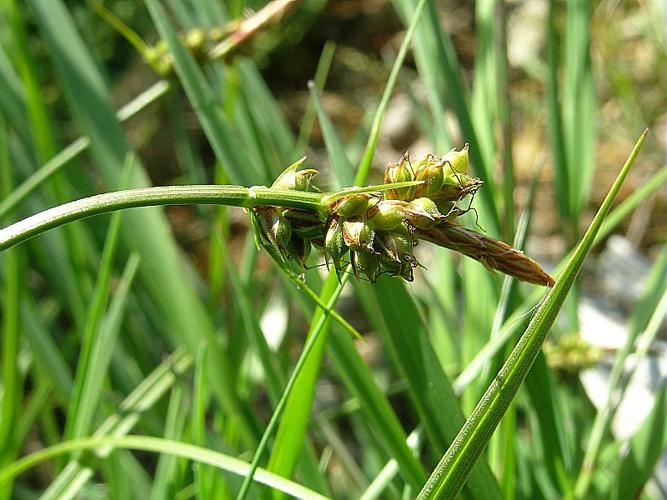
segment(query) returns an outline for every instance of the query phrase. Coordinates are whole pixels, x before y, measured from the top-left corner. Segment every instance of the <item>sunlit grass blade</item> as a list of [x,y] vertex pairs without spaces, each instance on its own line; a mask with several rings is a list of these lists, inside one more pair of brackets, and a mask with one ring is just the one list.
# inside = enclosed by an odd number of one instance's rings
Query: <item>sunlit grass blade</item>
[[[401,375],[407,383],[410,399],[424,428],[425,437],[436,454],[447,448],[464,422],[464,416],[452,387],[440,364],[427,335],[423,333],[422,321],[414,303],[403,283],[391,278],[379,280],[362,302],[369,318],[379,323],[377,328],[389,350],[391,356]],[[500,498],[500,490],[485,460],[477,464],[463,493],[466,498]]]
[[78,381],[81,391],[77,406],[77,412],[71,428],[71,435],[75,437],[81,437],[87,434],[97,410],[102,390],[104,380],[119,333],[131,285],[138,269],[140,260],[137,254],[131,254],[119,282],[117,291],[102,322],[98,326],[97,331],[91,339],[89,358],[82,373],[85,378]]
[[[86,320],[85,328],[82,334],[82,343],[74,383],[74,393],[70,399],[64,434],[65,439],[71,439],[85,436],[92,421],[100,392],[103,374],[106,372],[107,364],[101,364],[92,354],[98,347],[100,342],[104,342],[101,337],[103,316],[108,302],[112,268],[120,235],[121,220],[122,212],[116,212],[111,217],[106,239],[100,260],[99,269]],[[131,155],[126,159],[120,188],[124,188],[135,158]],[[90,372],[95,372],[99,377],[92,376]],[[91,383],[95,378],[98,383]],[[133,264],[135,268],[138,262]]]
[[321,102],[319,93],[313,82],[308,82],[312,102],[314,106],[322,132],[328,154],[336,175],[336,180],[339,184],[347,186],[354,180],[354,171],[336,131],[328,116],[324,110]]
[[[143,414],[151,408],[175,383],[177,377],[187,371],[193,363],[192,357],[183,350],[178,350],[166,359],[136,387],[137,388],[121,402],[117,413],[107,418],[94,433],[94,437],[112,436],[117,437],[126,435],[137,423]],[[94,469],[89,462],[92,458],[88,457],[84,459],[70,461],[51,484],[42,497],[47,500],[76,495],[81,488],[94,474]],[[101,457],[107,456],[111,450],[107,448],[100,451],[96,454]]]
[[[664,291],[667,280],[667,250],[663,250],[660,258],[656,261],[650,274],[647,279],[643,294],[634,311],[629,323],[627,335],[624,345],[618,351],[608,378],[609,389],[603,406],[596,415],[586,447],[584,456],[575,486],[575,497],[580,498],[585,498],[590,487],[593,474],[596,470],[604,436],[608,432],[611,421],[630,381],[630,377],[624,375],[627,358],[636,347],[635,370],[651,345],[660,323],[666,312],[665,308],[667,304]],[[645,330],[644,334],[640,335]]]
[[[336,49],[335,43],[331,41],[327,41],[323,47],[313,81],[313,90],[318,93],[323,91]],[[310,99],[308,103],[302,120],[295,149],[299,152],[305,151],[309,143],[316,114],[316,110],[314,100]]]
[[658,463],[664,455],[667,444],[667,383],[663,382],[660,388],[656,393],[656,398],[651,412],[646,419],[639,430],[630,441],[628,450],[621,462],[618,472],[614,477],[613,487],[609,498],[616,500],[639,497],[644,486],[651,477]]
[[406,444],[407,436],[401,425],[399,420],[386,397],[378,387],[370,369],[358,353],[352,340],[338,332],[334,332],[329,341],[331,345],[329,352],[333,362],[338,372],[351,392],[360,402],[361,407],[380,447],[385,448],[388,454],[394,458],[400,466],[400,473],[413,488],[418,489],[426,478],[426,474],[423,467]]
[[[63,442],[52,447],[41,450],[27,456],[0,470],[0,486],[19,474],[43,462],[71,452],[83,450],[93,450],[101,448],[114,449],[130,449],[134,450],[168,454],[188,459],[239,475],[246,475],[250,467],[247,463],[225,454],[185,443],[147,436],[126,436],[122,437],[95,437]],[[298,484],[259,468],[256,472],[256,480],[261,483],[284,492],[297,498],[306,499],[322,499],[327,498]]]
[[268,181],[258,170],[258,165],[248,162],[235,143],[234,135],[229,124],[224,116],[219,98],[215,96],[210,85],[191,54],[187,52],[170,21],[162,4],[153,0],[147,0],[145,2],[158,31],[167,44],[174,61],[174,68],[201,122],[202,126],[217,157],[233,182],[246,185],[255,183],[259,180]]
[[[542,293],[539,289],[532,292],[514,312],[506,319],[497,336],[491,338],[459,375],[454,382],[455,393],[459,394],[479,374],[489,361],[521,327],[521,319],[527,316],[533,308],[537,306],[542,298]],[[667,169],[663,169],[650,177],[642,187],[635,191],[609,213],[597,234],[592,247],[594,247],[601,243],[620,223],[627,216],[652,194],[667,182]],[[565,262],[573,255],[571,251],[561,262],[554,274],[560,273],[564,267]]]
[[[176,246],[164,215],[154,209],[125,214],[122,231],[123,241],[139,253],[143,261],[152,263],[140,269],[140,277],[169,325],[168,334],[171,341],[186,345],[194,352],[202,338],[209,339],[211,362],[209,367],[212,391],[224,409],[230,414],[243,438],[248,444],[256,441],[257,427],[253,416],[243,406],[231,383],[230,363],[221,347],[216,341],[216,333],[200,299],[196,294],[188,273],[183,271],[185,265]],[[65,5],[59,0],[50,1],[36,0],[31,2],[47,49],[60,79],[67,100],[84,132],[90,137],[92,158],[103,180],[109,185],[118,185],[122,164],[128,152],[127,141],[109,104],[110,100],[105,84]],[[133,169],[128,185],[133,186],[146,186],[148,179],[143,169]]]
[[[0,201],[0,217],[19,205],[32,193],[41,186],[55,174],[88,149],[90,145],[90,138],[85,135],[76,139],[51,158]],[[150,104],[167,93],[170,87],[166,81],[160,80],[119,110],[117,114],[118,121],[124,121],[138,113]]]
[[[161,455],[157,464],[150,496],[150,500],[160,500],[167,497],[178,489],[177,458],[169,455]],[[164,427],[164,438],[177,441],[182,440],[182,436],[185,423],[187,408],[183,405],[184,391],[180,386],[176,385],[171,392]]]
[[454,441],[443,457],[420,493],[420,498],[454,497],[464,486],[471,471],[529,371],[574,282],[586,256],[594,243],[594,239],[645,139],[647,130],[640,137],[593,220],[569,262],[531,321],[527,329],[478,405],[470,416]]

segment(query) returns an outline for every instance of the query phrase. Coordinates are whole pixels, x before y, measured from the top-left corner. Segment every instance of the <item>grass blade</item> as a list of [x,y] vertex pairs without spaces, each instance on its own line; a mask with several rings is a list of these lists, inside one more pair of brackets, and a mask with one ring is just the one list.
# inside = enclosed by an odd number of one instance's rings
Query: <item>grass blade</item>
[[[43,462],[71,452],[83,450],[92,450],[100,448],[129,449],[159,453],[168,454],[188,459],[239,475],[246,475],[250,468],[249,464],[227,455],[200,447],[166,439],[144,436],[126,436],[122,437],[96,437],[64,442],[29,455],[0,470],[0,486],[19,474]],[[323,496],[298,484],[262,469],[257,469],[257,481],[301,499],[326,499]]]
[[530,369],[569,291],[573,284],[586,256],[590,249],[606,215],[626,176],[644,142],[647,130],[640,137],[606,197],[594,219],[564,270],[531,321],[528,327],[486,393],[461,430],[451,446],[443,457],[420,493],[419,498],[454,497],[464,485],[471,471]]
[[[119,411],[106,419],[94,434],[94,437],[112,436],[117,437],[126,435],[137,423],[143,414],[155,404],[173,385],[177,377],[186,372],[192,364],[192,357],[182,350],[178,350],[166,359],[136,387],[134,391],[125,398],[119,406]],[[84,459],[70,461],[42,496],[46,500],[75,496],[81,488],[95,473],[89,462],[91,457]],[[107,456],[111,450],[107,448],[98,451],[97,455],[101,457]]]
[[[283,476],[290,477],[294,469],[313,400],[316,380],[318,375],[328,335],[328,327],[325,316],[318,311],[313,318],[309,334],[309,339],[319,335],[318,343],[313,349],[313,354],[304,365],[304,372],[295,383],[296,392],[290,395],[290,400],[286,406],[285,414],[278,431],[269,463],[267,468]],[[399,69],[403,62],[416,27],[422,9],[426,2],[422,0],[415,12],[409,29],[403,41],[375,117],[366,148],[355,177],[355,185],[363,185],[367,177],[384,113],[395,84]],[[323,302],[332,308],[346,280],[347,274],[340,281],[333,270],[326,280],[320,295]],[[258,461],[261,451],[258,447],[255,456]],[[264,436],[273,431],[268,425]],[[297,375],[296,368],[293,376]]]
[[642,489],[651,476],[657,464],[664,453],[667,443],[667,385],[664,381],[658,392],[651,412],[640,429],[631,440],[629,449],[622,461],[618,472],[615,476],[614,487],[610,497],[614,500],[620,500],[628,498],[640,498]]

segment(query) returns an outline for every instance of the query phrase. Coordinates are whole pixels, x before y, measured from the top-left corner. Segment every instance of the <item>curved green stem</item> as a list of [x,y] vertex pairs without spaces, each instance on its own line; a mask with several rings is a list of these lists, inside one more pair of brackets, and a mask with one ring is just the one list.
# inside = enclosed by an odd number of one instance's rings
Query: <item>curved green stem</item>
[[[199,463],[207,464],[222,470],[238,475],[246,475],[250,467],[247,463],[223,453],[182,442],[166,439],[147,436],[131,435],[127,436],[108,436],[84,438],[70,441],[66,441],[30,454],[0,469],[0,485],[4,485],[9,480],[21,473],[46,461],[74,451],[85,450],[125,449],[159,453],[189,459]],[[257,472],[257,481],[297,498],[308,499],[314,498],[321,499],[326,498],[312,490],[260,468]]]
[[257,186],[252,187],[208,185],[152,187],[118,191],[95,195],[51,208],[20,221],[0,230],[0,251],[7,249],[49,229],[74,221],[99,214],[127,208],[166,205],[201,204],[216,204],[249,208],[257,206],[268,206],[273,205],[324,213],[327,209],[321,202],[323,194],[307,192],[280,190]]

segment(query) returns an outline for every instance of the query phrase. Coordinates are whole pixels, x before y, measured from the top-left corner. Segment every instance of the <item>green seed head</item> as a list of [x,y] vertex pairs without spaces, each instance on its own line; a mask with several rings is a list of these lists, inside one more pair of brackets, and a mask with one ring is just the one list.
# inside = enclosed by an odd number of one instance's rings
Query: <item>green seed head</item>
[[336,270],[341,269],[341,260],[348,251],[348,247],[344,240],[343,231],[343,227],[341,221],[337,219],[332,219],[329,224],[325,237],[325,243],[324,248],[325,254],[332,258]]
[[367,251],[372,249],[375,233],[374,228],[369,224],[367,220],[361,219],[357,219],[353,220],[347,220],[343,221],[343,233],[344,241],[351,250],[358,251]]
[[292,236],[292,229],[290,223],[282,214],[281,210],[273,207],[254,208],[254,211],[259,227],[261,239],[267,244],[272,246],[285,256],[289,242]]
[[445,166],[445,176],[443,184],[440,190],[431,196],[434,200],[457,201],[463,199],[466,195],[474,193],[483,182],[479,179],[475,178],[463,173],[459,173],[453,170],[447,163]]
[[377,279],[380,268],[380,256],[366,251],[354,251],[352,254],[352,260],[355,276],[366,275],[373,284]]
[[464,173],[468,172],[469,166],[469,154],[468,156],[469,145],[466,143],[464,147],[459,151],[453,150],[449,152],[442,158],[443,162],[448,162],[457,172]]
[[295,261],[303,268],[308,257],[310,253],[311,247],[311,243],[303,238],[293,235],[289,242],[287,249],[287,254],[290,259]]
[[414,278],[413,273],[413,269],[415,266],[414,262],[390,262],[384,261],[382,267],[382,268],[393,276],[397,276],[409,282],[412,282]]
[[378,202],[377,196],[367,193],[357,193],[344,196],[335,200],[330,208],[335,214],[344,218],[348,218],[360,216],[366,213],[368,209]]
[[378,203],[368,211],[368,219],[375,229],[385,231],[391,231],[397,227],[405,221],[407,214],[406,212],[407,202],[399,200],[383,200]]
[[[386,168],[384,174],[384,183],[386,184],[412,181],[416,179],[411,165],[407,151],[397,164],[389,164]],[[404,200],[409,199],[412,191],[411,187],[406,188],[392,189],[385,191],[385,198],[387,199]]]
[[429,155],[421,161],[415,175],[415,180],[424,181],[424,183],[415,187],[414,190],[414,196],[417,197],[429,196],[438,191],[442,186],[444,179],[443,162],[434,156],[433,155]]
[[422,197],[414,200],[409,203],[408,210],[408,220],[409,224],[418,229],[429,229],[435,226],[437,222],[441,221],[443,217],[439,211],[434,201],[429,198]]
[[408,235],[391,232],[378,232],[376,236],[377,246],[384,260],[389,262],[398,263],[412,260],[412,249],[414,245],[412,236],[408,231]]

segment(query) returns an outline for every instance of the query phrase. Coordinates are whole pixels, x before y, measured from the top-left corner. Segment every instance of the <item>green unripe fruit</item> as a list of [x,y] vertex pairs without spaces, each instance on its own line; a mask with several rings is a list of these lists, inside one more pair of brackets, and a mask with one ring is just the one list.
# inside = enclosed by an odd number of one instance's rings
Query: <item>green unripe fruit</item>
[[409,224],[416,228],[425,230],[434,227],[438,221],[442,220],[443,216],[439,211],[434,201],[429,198],[422,197],[410,202],[408,208],[408,220]]
[[344,241],[351,250],[356,251],[366,251],[372,249],[375,233],[374,228],[369,224],[367,220],[361,219],[354,220],[347,220],[343,221],[343,233]]
[[376,204],[379,200],[376,196],[366,193],[358,193],[344,196],[335,200],[332,204],[331,210],[337,215],[346,218],[356,217],[365,214],[369,208]]
[[327,229],[325,237],[324,248],[325,253],[332,258],[336,270],[340,270],[341,266],[341,260],[348,251],[348,247],[344,240],[343,229],[341,221],[337,219],[332,219]]
[[290,224],[280,211],[272,207],[266,207],[264,208],[256,208],[254,211],[259,226],[260,234],[263,240],[274,247],[282,253],[284,253],[291,238],[292,234],[292,229]]
[[289,258],[295,260],[299,263],[301,267],[304,267],[306,260],[310,254],[311,246],[310,242],[300,237],[293,235],[293,237],[291,238],[287,248],[287,254]]
[[[415,180],[414,170],[411,167],[408,153],[405,153],[399,162],[395,164],[389,164],[386,168],[384,174],[384,183],[387,184],[402,182],[407,182]],[[410,199],[412,191],[412,187],[405,187],[407,188],[391,189],[385,191],[385,198],[389,200],[403,200]]]
[[465,143],[465,146],[459,151],[453,150],[449,152],[442,158],[443,162],[448,162],[456,172],[465,173],[469,170],[469,153],[468,155],[469,145]]
[[377,279],[380,268],[380,259],[379,255],[376,255],[369,252],[357,251],[352,253],[352,260],[355,276],[366,275],[373,284]]
[[439,190],[443,184],[444,178],[443,166],[444,162],[433,155],[429,154],[424,159],[419,162],[415,175],[415,179],[424,183],[414,188],[413,198],[417,198],[425,196],[429,196]]
[[389,231],[394,229],[404,222],[407,216],[406,212],[407,202],[399,200],[383,200],[376,204],[373,208],[368,211],[368,219],[376,230]]
[[406,235],[394,233],[382,232],[376,234],[377,246],[384,259],[393,262],[402,262],[412,258],[413,239],[410,234]]

